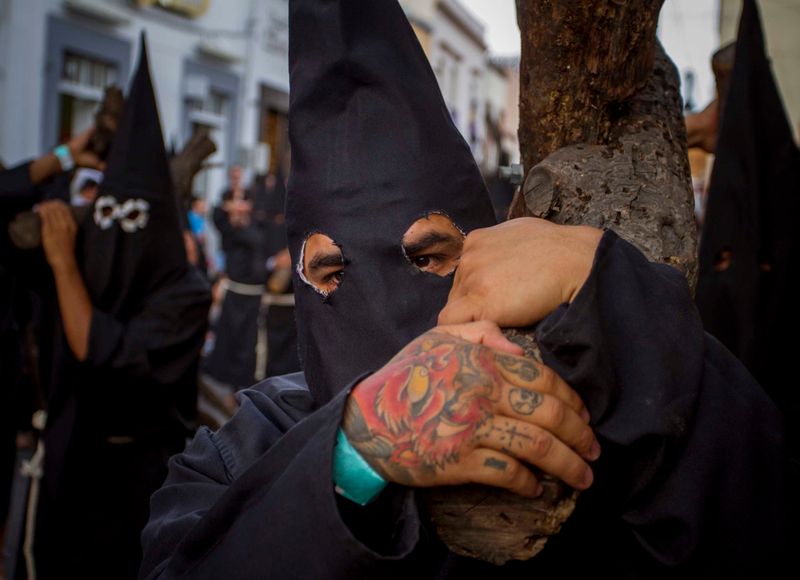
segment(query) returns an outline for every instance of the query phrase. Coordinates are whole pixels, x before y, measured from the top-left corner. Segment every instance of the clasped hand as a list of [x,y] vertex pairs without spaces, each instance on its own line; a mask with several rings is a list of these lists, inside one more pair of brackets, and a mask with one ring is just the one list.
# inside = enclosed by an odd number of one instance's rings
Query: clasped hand
[[47,260],[53,270],[57,270],[61,268],[75,266],[75,250],[77,231],[77,225],[69,206],[61,200],[49,200],[38,204],[35,209],[41,219],[42,228],[41,232],[43,249]]
[[588,423],[588,414],[578,395],[549,368],[522,355],[522,349],[505,338],[495,323],[477,322],[468,324],[437,327],[414,340],[379,371],[358,384],[349,396],[343,427],[350,442],[385,479],[409,486],[423,487],[474,482],[500,487],[533,498],[543,491],[530,466],[535,466],[580,490],[591,486],[593,474],[587,462],[599,457],[600,448]]

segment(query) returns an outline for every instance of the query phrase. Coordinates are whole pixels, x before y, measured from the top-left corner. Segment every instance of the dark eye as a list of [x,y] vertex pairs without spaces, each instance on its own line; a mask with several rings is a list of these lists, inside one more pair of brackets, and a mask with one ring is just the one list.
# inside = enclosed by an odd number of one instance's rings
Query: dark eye
[[418,256],[411,259],[415,266],[421,269],[427,268],[431,262],[431,256]]
[[343,270],[340,270],[327,275],[323,280],[323,284],[329,284],[333,283],[338,286],[341,282],[343,277]]

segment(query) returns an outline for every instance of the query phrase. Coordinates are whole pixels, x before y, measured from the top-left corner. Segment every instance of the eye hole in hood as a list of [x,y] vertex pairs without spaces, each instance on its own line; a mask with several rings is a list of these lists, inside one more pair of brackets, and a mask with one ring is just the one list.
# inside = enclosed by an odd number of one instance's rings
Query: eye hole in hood
[[404,235],[401,242],[403,254],[408,262],[420,271],[429,273],[444,277],[453,273],[458,265],[462,253],[465,236],[464,232],[454,223],[452,219],[442,212],[431,212],[415,221],[408,229]]
[[304,242],[301,251],[301,258],[298,264],[298,273],[302,281],[312,287],[325,298],[333,293],[340,285],[344,276],[345,262],[341,247],[331,238],[323,233],[317,232],[308,236]]

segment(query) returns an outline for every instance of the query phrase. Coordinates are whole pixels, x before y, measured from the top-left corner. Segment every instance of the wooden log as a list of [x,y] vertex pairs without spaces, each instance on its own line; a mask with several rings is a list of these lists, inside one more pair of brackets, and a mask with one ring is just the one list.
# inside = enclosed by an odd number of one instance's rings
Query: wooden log
[[[179,197],[182,207],[187,207],[191,196],[192,182],[196,174],[202,169],[205,159],[216,151],[216,146],[209,136],[207,130],[200,129],[194,133],[181,152],[170,159],[170,168],[174,191]],[[10,223],[8,227],[9,236],[16,247],[20,249],[33,249],[41,246],[41,221],[38,215],[31,211],[25,211],[17,215]],[[92,206],[75,207],[71,206],[71,210],[76,221],[80,226],[91,212]]]
[[[112,85],[106,88],[103,100],[95,115],[95,126],[89,142],[89,149],[95,153],[102,161],[107,159],[122,113],[124,105],[123,92],[117,87]],[[8,225],[9,237],[18,249],[33,249],[41,246],[41,222],[39,216],[31,211],[25,211],[17,215]],[[80,225],[90,212],[91,207],[71,207],[73,216]]]
[[184,208],[188,208],[191,201],[192,191],[192,184],[195,177],[203,167],[205,160],[217,150],[216,145],[210,137],[208,129],[199,126],[180,152],[170,158],[170,170],[175,194]]
[[103,100],[95,115],[95,121],[94,130],[91,137],[89,147],[101,160],[106,160],[108,156],[122,113],[124,105],[124,99],[122,91],[119,87],[112,85],[106,88]]
[[529,169],[561,146],[580,143],[603,143],[607,138],[616,114],[615,104],[627,99],[641,89],[650,77],[654,60],[658,17],[663,0],[642,1],[624,0],[517,0],[517,16],[522,38],[520,72],[520,118],[519,141],[524,166]]
[[[584,224],[612,228],[642,250],[649,258],[679,267],[693,286],[696,280],[696,235],[693,213],[693,200],[677,72],[656,41],[655,33],[662,0],[638,2],[631,0],[516,0],[522,39],[520,117],[519,137],[526,178],[511,207],[509,217],[539,216],[561,224]],[[470,486],[430,490],[423,495],[440,537],[452,551],[497,564],[534,557],[572,512],[580,494],[548,478],[545,496],[529,501],[500,490]],[[536,342],[531,328],[510,333],[529,345]]]
[[642,91],[618,106],[620,116],[609,129],[606,145],[577,144],[558,149],[530,170],[521,191],[528,214],[562,224],[582,224],[602,228],[608,227],[639,248],[648,258],[675,266],[685,274],[693,288],[696,281],[696,231],[691,184],[677,73],[659,46],[651,77]]
[[[557,533],[574,510],[578,493],[550,476],[536,472],[545,491],[540,497],[534,499],[524,498],[506,490],[480,485],[432,488],[421,491],[420,495],[441,540],[455,553],[501,565],[512,559],[525,560],[536,556],[545,546],[548,538]],[[507,329],[503,333],[511,340],[523,347],[526,356],[541,362],[541,355],[532,329]]]
[[462,486],[454,490],[443,488],[433,488],[422,492],[427,509],[442,541],[456,554],[486,561],[496,565],[501,565],[512,559],[527,560],[537,555],[545,546],[549,537],[559,532],[563,523],[569,518],[575,508],[578,492],[569,489],[550,477],[542,477],[541,482],[545,491],[539,498],[529,499],[506,491],[479,485]]
[[[9,237],[14,245],[19,249],[26,250],[38,248],[41,244],[41,220],[38,214],[30,210],[26,210],[17,214],[8,226]],[[83,222],[92,212],[92,206],[69,206],[75,220],[79,227]]]

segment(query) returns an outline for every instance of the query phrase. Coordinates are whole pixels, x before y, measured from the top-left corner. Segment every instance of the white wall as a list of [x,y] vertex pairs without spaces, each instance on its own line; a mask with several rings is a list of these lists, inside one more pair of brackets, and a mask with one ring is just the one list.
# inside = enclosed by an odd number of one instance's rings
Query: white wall
[[49,2],[42,0],[4,0],[0,15],[0,93],[0,156],[7,166],[39,154],[40,120],[42,106],[45,36],[45,18]]
[[684,82],[686,72],[690,70],[694,73],[695,79],[693,94],[694,111],[703,110],[715,97],[716,92],[714,78],[711,66],[711,57],[719,46],[719,34],[717,26],[718,11],[717,0],[666,0],[661,10],[658,31],[659,38],[665,50],[677,67],[681,77],[683,98],[687,100],[687,87]]
[[[484,89],[481,85],[486,82],[486,51],[461,30],[445,15],[441,11],[437,11],[433,27],[429,58],[434,66],[444,57],[449,67],[455,66],[458,72],[454,88],[452,67],[440,79],[440,87],[449,106],[457,112],[456,123],[465,138],[469,138],[470,107],[473,99],[477,100],[476,120],[479,137],[484,135],[484,116],[485,112]],[[473,72],[480,72],[476,91],[472,86]],[[455,62],[445,49],[445,45],[461,59]]]
[[[165,137],[169,143],[174,139],[182,140],[184,109],[184,64],[187,59],[198,61],[198,45],[202,42],[214,43],[240,60],[232,62],[218,62],[220,67],[238,76],[243,96],[234,105],[238,112],[234,141],[236,145],[251,148],[257,140],[259,87],[263,84],[288,91],[287,51],[276,50],[260,40],[270,13],[288,13],[288,0],[213,0],[207,13],[200,18],[190,19],[155,8],[140,8],[130,0],[83,0],[88,3],[100,4],[127,19],[127,23],[117,25],[100,22],[65,9],[63,0],[0,0],[0,157],[8,164],[41,153],[41,120],[43,103],[47,16],[56,15],[86,23],[106,34],[127,40],[133,45],[130,69],[131,73],[138,56],[138,36],[142,30],[146,30],[151,60],[151,66]],[[247,76],[248,42],[244,36],[251,13],[257,16],[255,39],[249,44],[252,63]],[[119,80],[127,87],[128,78]]]

